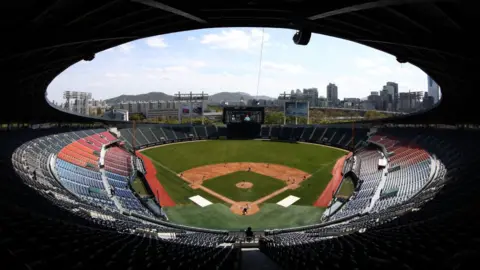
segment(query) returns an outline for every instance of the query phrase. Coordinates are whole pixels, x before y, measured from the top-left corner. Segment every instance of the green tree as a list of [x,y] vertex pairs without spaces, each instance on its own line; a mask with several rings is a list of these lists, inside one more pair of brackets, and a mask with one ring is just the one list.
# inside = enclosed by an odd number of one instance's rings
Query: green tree
[[132,121],[140,121],[145,119],[144,115],[140,113],[132,113],[134,114],[130,114],[129,119]]
[[270,113],[266,113],[265,118],[265,124],[283,124],[284,118],[284,113],[282,112],[268,112]]
[[178,119],[177,119],[173,117],[170,117],[166,119],[164,123],[169,124],[178,124]]
[[387,115],[383,113],[376,111],[370,110],[365,113],[364,118],[368,120],[384,118],[388,116]]

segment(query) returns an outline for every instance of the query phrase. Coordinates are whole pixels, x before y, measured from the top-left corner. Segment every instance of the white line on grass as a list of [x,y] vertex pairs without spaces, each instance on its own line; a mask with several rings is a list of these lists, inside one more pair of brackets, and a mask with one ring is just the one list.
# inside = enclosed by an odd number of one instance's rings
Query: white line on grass
[[328,166],[333,164],[335,162],[332,162],[324,164],[319,164],[323,166],[321,167],[311,174],[310,178],[314,175],[319,172],[325,168],[329,167]]
[[151,159],[152,162],[160,166],[171,173],[177,176],[178,176],[176,172],[167,167],[159,162],[155,160]]
[[351,152],[350,151],[340,148],[332,146],[320,144],[315,143],[303,142],[299,142],[297,143],[303,144],[314,145],[322,147],[330,148],[342,151],[347,153]]

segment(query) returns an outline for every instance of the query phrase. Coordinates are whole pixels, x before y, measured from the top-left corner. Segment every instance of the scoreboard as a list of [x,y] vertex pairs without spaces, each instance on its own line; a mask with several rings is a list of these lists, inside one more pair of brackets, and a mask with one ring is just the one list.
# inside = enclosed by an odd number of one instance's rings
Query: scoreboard
[[231,106],[229,107],[224,107],[223,112],[223,123],[228,124],[250,123],[263,124],[264,122],[264,107],[246,107],[238,106],[240,107]]

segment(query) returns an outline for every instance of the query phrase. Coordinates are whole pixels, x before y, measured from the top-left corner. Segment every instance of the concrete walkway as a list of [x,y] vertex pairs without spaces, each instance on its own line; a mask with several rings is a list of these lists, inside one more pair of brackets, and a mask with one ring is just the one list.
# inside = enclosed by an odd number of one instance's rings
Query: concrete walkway
[[275,270],[282,269],[278,265],[269,258],[257,248],[242,248],[242,255],[241,270],[254,270],[258,269],[265,270]]

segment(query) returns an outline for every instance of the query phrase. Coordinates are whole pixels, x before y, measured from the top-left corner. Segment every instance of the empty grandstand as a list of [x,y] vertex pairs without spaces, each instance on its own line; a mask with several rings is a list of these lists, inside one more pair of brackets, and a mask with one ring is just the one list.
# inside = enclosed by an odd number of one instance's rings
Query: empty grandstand
[[[475,1],[444,0],[408,1],[166,1],[107,1],[60,0],[56,1],[3,1],[1,66],[4,98],[9,104],[0,107],[2,122],[1,143],[0,249],[3,269],[262,269],[265,257],[252,255],[265,254],[274,264],[268,264],[273,269],[473,269],[478,261],[479,194],[478,167],[479,158],[477,89],[478,51],[477,31],[478,11]],[[173,224],[155,210],[147,199],[131,191],[131,181],[144,172],[149,173],[136,157],[135,150],[159,144],[226,137],[226,127],[178,125],[146,125],[133,129],[122,121],[64,113],[46,101],[46,88],[56,76],[74,63],[93,60],[96,53],[139,38],[185,30],[229,26],[281,27],[297,30],[293,40],[296,44],[307,45],[313,32],[346,39],[387,52],[400,63],[410,62],[432,76],[442,87],[442,99],[432,110],[358,125],[355,130],[341,125],[263,126],[257,137],[265,139],[308,142],[353,150],[353,163],[342,170],[341,181],[354,172],[354,190],[351,196],[334,198],[323,220],[312,226],[261,232],[243,238],[244,233],[202,229]],[[259,247],[261,253],[246,250],[240,252],[239,246]]]
[[[208,234],[190,234],[196,231],[206,231],[200,228],[186,227],[165,222],[165,215],[133,191],[130,186],[137,172],[146,173],[143,161],[121,146],[130,139],[129,135],[137,132],[127,128],[118,130],[121,135],[118,139],[114,133],[101,129],[91,129],[56,133],[30,140],[16,149],[12,158],[12,164],[25,183],[52,202],[75,215],[121,231],[128,230],[149,232],[150,237],[168,238],[167,242],[176,243],[216,247],[229,242],[236,243],[237,237],[228,237],[228,232],[207,230]],[[368,129],[360,126],[360,132],[356,132],[357,137],[349,138],[359,142],[359,146],[344,164],[341,175],[355,174],[353,195],[348,198],[335,197],[324,215],[323,221],[318,220],[318,225],[271,231],[260,242],[264,252],[282,264],[282,257],[278,246],[272,244],[301,249],[306,244],[323,246],[332,237],[349,235],[355,239],[357,232],[363,232],[398,219],[403,215],[413,214],[436,195],[448,181],[448,168],[459,161],[450,157],[458,157],[459,150],[445,142],[449,139],[438,130],[424,130],[413,128],[382,128]],[[291,141],[301,140],[306,142],[327,144],[345,148],[351,147],[339,141],[325,140],[325,135],[336,134],[347,134],[350,127],[338,126],[309,126],[295,127],[296,133],[290,126],[264,126],[258,137],[264,137],[265,131],[275,129],[278,134],[283,134],[280,139]],[[138,127],[142,132],[154,129],[158,133],[167,135],[168,141],[175,142],[204,139],[210,137],[210,132],[217,133],[217,129],[210,126],[158,126],[146,128]],[[136,140],[136,149],[155,144],[162,144],[167,141],[153,140]],[[431,145],[439,142],[446,147],[440,151]],[[316,130],[321,130],[321,136],[312,137]],[[236,254],[233,250],[224,254]],[[198,130],[205,131],[198,136]],[[126,139],[122,134],[128,134]],[[288,263],[302,263],[292,261]]]

